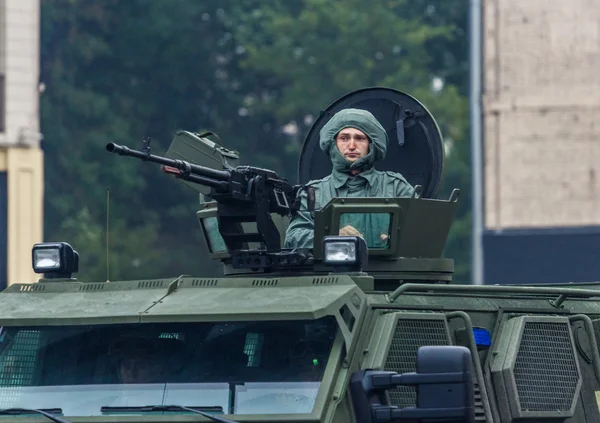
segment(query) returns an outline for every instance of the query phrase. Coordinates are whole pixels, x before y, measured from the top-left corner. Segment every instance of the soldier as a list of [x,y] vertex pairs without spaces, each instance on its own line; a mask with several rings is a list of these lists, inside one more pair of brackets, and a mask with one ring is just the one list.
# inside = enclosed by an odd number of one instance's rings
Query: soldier
[[[333,172],[323,179],[311,181],[307,184],[315,189],[315,209],[319,209],[326,205],[332,198],[361,197],[408,197],[413,195],[414,189],[401,174],[387,171],[377,171],[373,166],[375,162],[385,158],[388,144],[388,139],[386,131],[373,115],[367,110],[350,108],[338,111],[320,131],[320,146],[322,151],[330,157],[333,165]],[[364,215],[355,213],[342,215],[339,235],[363,236],[370,248],[384,248],[389,238],[389,215],[385,214]],[[314,214],[307,211],[306,191],[301,191],[301,211],[292,219],[286,233],[285,248],[312,248],[314,235]]]

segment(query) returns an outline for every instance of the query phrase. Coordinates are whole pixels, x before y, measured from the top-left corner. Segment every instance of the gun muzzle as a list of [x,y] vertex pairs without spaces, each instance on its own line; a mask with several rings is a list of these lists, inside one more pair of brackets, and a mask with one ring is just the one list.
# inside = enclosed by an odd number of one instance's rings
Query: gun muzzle
[[106,145],[106,150],[109,152],[121,155],[123,155],[130,151],[130,149],[124,146],[119,145],[111,142]]

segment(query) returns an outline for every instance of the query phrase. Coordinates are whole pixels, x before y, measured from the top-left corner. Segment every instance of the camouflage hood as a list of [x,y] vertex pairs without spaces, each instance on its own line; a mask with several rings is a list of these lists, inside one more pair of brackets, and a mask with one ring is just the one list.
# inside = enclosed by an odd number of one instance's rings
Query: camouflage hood
[[[344,109],[335,114],[320,131],[320,147],[331,159],[334,169],[342,172],[346,172],[356,169],[363,171],[371,168],[376,161],[381,160],[385,157],[387,149],[388,141],[387,133],[382,126],[372,114],[368,111],[360,109]],[[363,131],[370,139],[369,153],[353,163],[346,160],[337,148],[335,140],[336,136],[343,128],[351,127]]]

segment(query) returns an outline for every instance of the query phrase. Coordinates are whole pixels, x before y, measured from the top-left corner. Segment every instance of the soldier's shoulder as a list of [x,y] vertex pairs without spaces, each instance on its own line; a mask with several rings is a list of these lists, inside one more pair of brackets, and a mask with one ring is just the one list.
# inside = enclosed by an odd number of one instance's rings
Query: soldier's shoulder
[[391,178],[401,181],[407,184],[409,184],[409,183],[403,175],[399,173],[391,171],[382,171],[379,173],[382,173],[386,175]]
[[326,183],[331,179],[332,175],[331,174],[321,179],[320,179],[311,180],[304,185],[308,186],[317,187]]

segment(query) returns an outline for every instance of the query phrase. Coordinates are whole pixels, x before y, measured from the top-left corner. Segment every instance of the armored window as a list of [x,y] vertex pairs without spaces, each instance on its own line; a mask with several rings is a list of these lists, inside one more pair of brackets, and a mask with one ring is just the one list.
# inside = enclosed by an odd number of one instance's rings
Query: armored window
[[[388,249],[390,238],[392,234],[391,221],[391,214],[387,213],[342,213],[340,216],[339,231],[349,226],[357,230],[366,241],[368,249]],[[353,233],[347,233],[347,235],[353,235]]]

